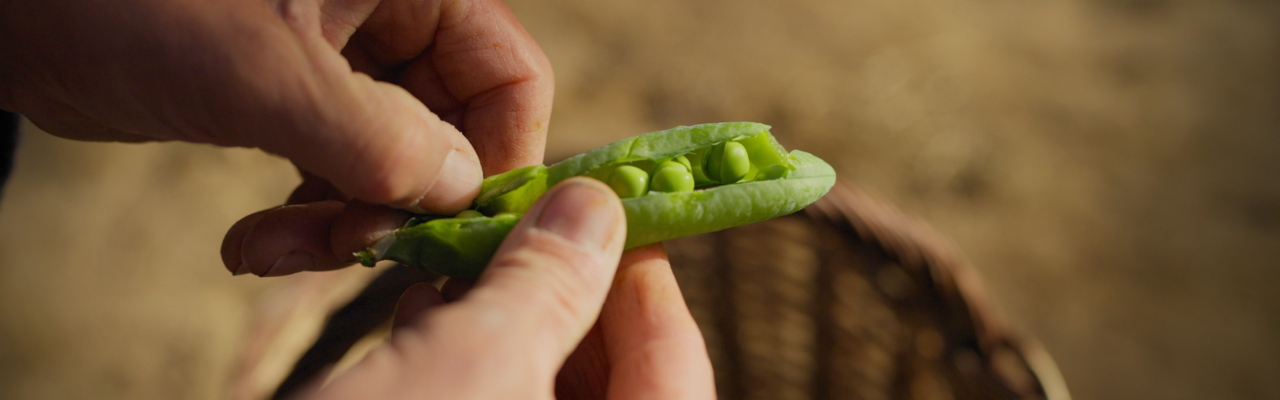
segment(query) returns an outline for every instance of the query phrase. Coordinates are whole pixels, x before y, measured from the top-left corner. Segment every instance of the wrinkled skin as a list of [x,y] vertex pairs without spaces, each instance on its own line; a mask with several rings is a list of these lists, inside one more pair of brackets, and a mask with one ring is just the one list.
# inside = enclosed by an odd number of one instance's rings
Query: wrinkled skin
[[20,112],[49,133],[73,139],[103,141],[183,141],[258,148],[284,156],[296,164],[305,178],[285,209],[272,209],[248,217],[232,228],[223,256],[231,270],[266,275],[273,265],[284,263],[273,275],[334,268],[350,263],[350,253],[403,217],[394,211],[355,205],[344,212],[361,218],[340,218],[349,199],[421,212],[454,213],[466,207],[477,192],[481,176],[541,162],[554,87],[550,66],[542,51],[499,1],[344,0],[322,1],[29,0],[4,2],[0,14],[0,107]]
[[[449,214],[462,210],[477,194],[482,176],[541,162],[553,91],[552,73],[543,53],[498,0],[303,0],[14,0],[0,3],[0,108],[20,112],[49,133],[77,140],[137,142],[170,140],[259,148],[289,158],[305,178],[284,206],[249,215],[229,231],[221,253],[230,272],[271,276],[349,265],[352,251],[365,247],[408,218],[403,210]],[[616,196],[596,182],[565,182],[562,194],[539,202],[530,213],[556,216],[525,221],[507,240],[490,273],[474,284],[452,281],[443,295],[428,285],[413,286],[399,303],[393,342],[324,387],[299,395],[308,399],[448,399],[714,398],[709,362],[700,335],[681,298],[661,248],[651,247],[622,256],[625,221]]]

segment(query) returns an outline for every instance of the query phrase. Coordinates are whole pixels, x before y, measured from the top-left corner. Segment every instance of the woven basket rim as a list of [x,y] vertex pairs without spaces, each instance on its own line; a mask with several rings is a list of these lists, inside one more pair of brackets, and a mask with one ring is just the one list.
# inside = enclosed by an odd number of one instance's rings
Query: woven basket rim
[[981,278],[974,266],[962,256],[958,246],[932,227],[900,210],[890,202],[879,199],[848,181],[838,178],[837,183],[827,195],[803,210],[805,216],[882,249],[889,258],[907,269],[930,277],[931,290],[947,303],[961,305],[967,312],[952,316],[966,319],[965,324],[971,327],[979,355],[989,361],[997,351],[1008,350],[1017,355],[1029,371],[1037,387],[1034,391],[1047,400],[1071,400],[1064,378],[1052,356],[1039,342],[1010,327],[995,304],[989,299]]

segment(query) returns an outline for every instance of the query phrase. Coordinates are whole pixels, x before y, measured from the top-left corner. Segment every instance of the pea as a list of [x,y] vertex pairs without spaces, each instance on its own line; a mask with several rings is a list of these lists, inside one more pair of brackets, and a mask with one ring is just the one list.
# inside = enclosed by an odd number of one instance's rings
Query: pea
[[616,168],[608,177],[606,183],[617,193],[620,198],[632,198],[641,196],[647,193],[649,185],[649,175],[639,168],[629,165],[624,165]]
[[787,168],[780,165],[772,165],[762,173],[760,180],[774,180],[784,178],[787,172]]
[[692,166],[690,160],[686,156],[682,155],[673,159],[672,161],[676,162],[684,166],[688,171],[692,171]]
[[[662,169],[667,168],[674,168],[685,172],[689,172],[690,166],[684,163],[682,163],[677,159],[672,159],[661,163],[655,168],[655,172]],[[687,158],[685,161],[687,162]]]
[[671,161],[667,161],[660,165],[653,177],[651,189],[656,192],[681,192],[692,191],[695,187],[693,177],[687,166],[677,162]]
[[[832,167],[817,157],[798,150],[787,152],[769,133],[769,126],[744,121],[679,127],[629,138],[570,158],[550,166],[534,165],[485,178],[472,208],[492,217],[459,220],[432,216],[416,216],[377,245],[355,254],[361,263],[369,266],[380,260],[392,260],[449,276],[478,278],[506,236],[548,188],[572,177],[586,176],[604,181],[619,193],[626,218],[627,232],[624,247],[629,249],[674,238],[720,230],[793,213],[821,198],[836,182]],[[760,171],[750,182],[741,182],[752,169]],[[656,165],[649,172],[642,169],[647,165]]]
[[728,184],[735,183],[743,179],[750,170],[751,164],[750,159],[744,146],[740,142],[728,141],[712,147],[707,155],[704,170],[708,177],[722,184]]
[[468,219],[485,217],[485,215],[478,211],[474,210],[465,210],[459,213],[453,217],[455,218],[462,219]]
[[709,148],[702,148],[689,153],[683,156],[689,163],[690,169],[696,184],[703,185],[701,184],[716,183],[704,173],[704,159]]

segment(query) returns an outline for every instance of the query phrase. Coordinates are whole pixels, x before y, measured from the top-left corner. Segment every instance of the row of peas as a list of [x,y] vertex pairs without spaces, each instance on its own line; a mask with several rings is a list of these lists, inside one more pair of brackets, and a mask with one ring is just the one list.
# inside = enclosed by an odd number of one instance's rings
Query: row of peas
[[692,152],[660,163],[653,171],[652,177],[645,171],[632,165],[619,166],[607,177],[606,182],[621,198],[630,198],[642,196],[650,191],[661,192],[678,192],[694,190],[697,182],[710,182],[705,185],[719,185],[736,183],[744,178],[750,171],[751,161],[745,148],[740,142],[728,141],[701,150]]
[[[646,195],[649,191],[660,192],[679,192],[695,190],[697,182],[702,182],[704,186],[731,184],[740,181],[749,173],[751,162],[745,147],[739,142],[729,141],[702,149],[660,163],[654,172],[651,180],[649,173],[633,165],[617,166],[605,181],[621,198],[632,198]],[[452,217],[462,219],[481,218],[487,216],[476,210],[465,210]]]

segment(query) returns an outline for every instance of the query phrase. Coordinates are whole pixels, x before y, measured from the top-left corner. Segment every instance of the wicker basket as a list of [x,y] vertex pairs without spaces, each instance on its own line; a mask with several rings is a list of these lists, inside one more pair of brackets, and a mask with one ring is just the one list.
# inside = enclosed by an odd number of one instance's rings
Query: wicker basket
[[846,182],[840,182],[829,194],[800,214],[667,243],[674,266],[701,266],[676,268],[677,278],[707,340],[722,399],[1069,399],[1067,391],[1052,359],[1040,347],[1005,330],[986,300],[979,280],[947,242],[923,224],[870,197]]
[[[1069,400],[1069,395],[1053,361],[1040,346],[1007,330],[986,301],[978,278],[947,242],[923,224],[870,197],[842,181],[827,196],[800,213],[769,221],[666,243],[684,295],[705,336],[715,372],[721,399],[1028,399]],[[369,284],[356,299],[334,312],[319,339],[296,364],[275,395],[281,398],[337,361],[357,341],[386,322],[400,291],[409,284],[429,278],[410,268],[393,268]]]

